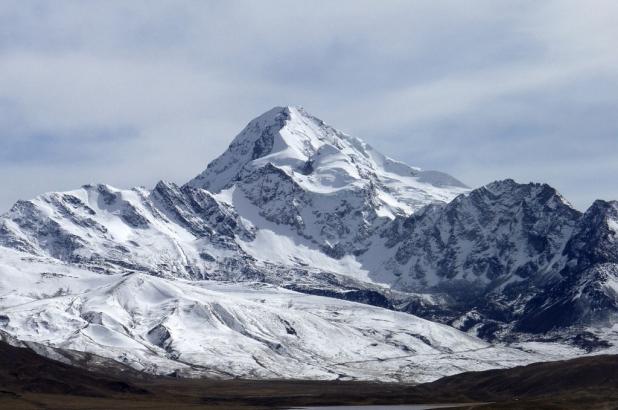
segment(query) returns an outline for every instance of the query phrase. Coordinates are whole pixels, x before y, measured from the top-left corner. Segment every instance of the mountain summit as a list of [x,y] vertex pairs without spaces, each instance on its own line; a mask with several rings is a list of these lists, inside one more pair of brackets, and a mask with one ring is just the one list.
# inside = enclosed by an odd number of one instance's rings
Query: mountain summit
[[467,187],[461,182],[447,174],[436,171],[424,171],[386,157],[360,139],[346,135],[306,112],[303,108],[287,106],[274,108],[252,120],[232,142],[225,153],[210,163],[205,171],[189,182],[190,186],[201,188],[217,193],[249,178],[255,173],[270,167],[272,172],[279,172],[293,180],[301,190],[319,194],[333,194],[340,190],[362,190],[371,188],[380,191],[376,197],[378,206],[392,213],[408,213],[433,200],[450,200],[460,193],[467,191]]
[[[424,171],[386,157],[361,140],[347,135],[297,107],[277,107],[252,120],[232,142],[226,152],[209,164],[206,170],[185,186],[208,190],[238,211],[240,216],[253,222],[257,229],[279,233],[284,225],[291,231],[268,239],[271,244],[288,241],[291,236],[296,243],[303,243],[330,257],[340,259],[347,255],[364,253],[369,246],[368,240],[380,226],[398,216],[406,216],[431,203],[444,203],[469,190],[465,185],[449,175],[435,171]],[[297,249],[281,244],[281,251],[276,257],[278,264],[299,259]],[[311,266],[317,257],[313,256],[302,262]],[[257,219],[253,216],[255,209],[261,218]]]

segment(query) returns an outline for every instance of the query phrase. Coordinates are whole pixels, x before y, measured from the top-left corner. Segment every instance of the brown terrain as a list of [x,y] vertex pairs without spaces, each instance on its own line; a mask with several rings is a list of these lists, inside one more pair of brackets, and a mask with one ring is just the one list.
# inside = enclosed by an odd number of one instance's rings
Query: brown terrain
[[450,403],[471,403],[462,408],[490,409],[618,409],[618,356],[597,356],[557,362],[540,363],[512,369],[465,373],[441,379],[435,382],[421,385],[351,382],[277,381],[227,380],[223,381],[184,379],[147,376],[110,361],[89,361],[91,371],[45,358],[28,348],[15,347],[0,341],[0,408],[13,409],[264,409],[287,408],[308,405]]

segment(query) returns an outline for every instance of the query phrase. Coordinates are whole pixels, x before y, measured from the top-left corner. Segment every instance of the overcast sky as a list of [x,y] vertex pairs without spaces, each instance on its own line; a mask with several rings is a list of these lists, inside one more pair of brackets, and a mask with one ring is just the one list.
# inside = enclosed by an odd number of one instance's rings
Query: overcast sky
[[346,133],[362,138],[387,155],[416,166],[448,172],[474,187],[502,178],[551,183],[581,210],[597,198],[618,199],[618,1],[437,1],[341,0],[229,1],[5,1],[0,1],[0,213],[17,200],[47,191],[73,189],[86,183],[103,182],[120,187],[151,186],[160,179],[183,183],[200,172],[252,118],[276,105],[298,105]]

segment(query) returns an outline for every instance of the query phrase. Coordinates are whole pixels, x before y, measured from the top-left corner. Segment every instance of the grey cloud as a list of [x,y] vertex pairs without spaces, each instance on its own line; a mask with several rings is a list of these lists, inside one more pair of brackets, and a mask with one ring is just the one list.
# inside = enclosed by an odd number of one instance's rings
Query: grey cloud
[[182,182],[198,173],[252,117],[276,105],[297,104],[347,132],[363,138],[387,154],[421,167],[445,170],[476,186],[507,175],[522,180],[548,181],[583,209],[596,197],[618,197],[616,152],[618,93],[618,55],[613,51],[618,33],[618,4],[611,1],[470,1],[260,1],[56,1],[2,1],[0,13],[0,211],[19,198],[99,181],[121,186],[151,185],[161,178]]

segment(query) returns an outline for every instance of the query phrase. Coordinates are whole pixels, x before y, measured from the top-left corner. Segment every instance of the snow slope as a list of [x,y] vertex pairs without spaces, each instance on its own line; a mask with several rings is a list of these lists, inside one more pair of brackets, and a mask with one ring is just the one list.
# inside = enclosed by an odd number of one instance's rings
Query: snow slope
[[576,349],[557,346],[550,352],[530,352],[523,349],[494,346],[449,327],[403,313],[335,299],[306,295],[259,283],[237,283],[172,279],[137,273],[101,275],[50,259],[30,256],[19,252],[0,249],[0,308],[5,319],[0,328],[21,340],[38,342],[51,347],[89,352],[123,362],[137,369],[159,374],[173,373],[186,376],[265,378],[288,378],[401,381],[421,382],[464,371],[511,366],[581,353]]

